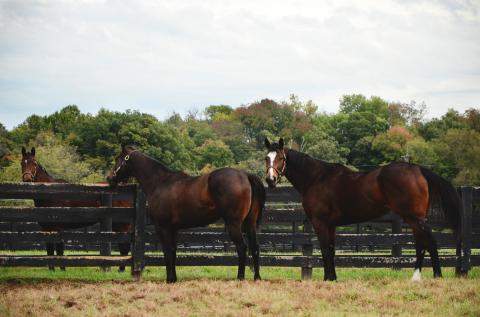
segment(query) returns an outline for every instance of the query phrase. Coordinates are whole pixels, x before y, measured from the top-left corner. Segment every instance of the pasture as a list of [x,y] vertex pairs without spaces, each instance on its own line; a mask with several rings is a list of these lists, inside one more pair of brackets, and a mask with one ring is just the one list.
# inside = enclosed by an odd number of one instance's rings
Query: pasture
[[432,279],[432,269],[425,269],[424,279],[421,283],[410,282],[412,270],[339,268],[337,282],[324,282],[322,270],[315,268],[312,281],[299,281],[299,268],[261,268],[264,280],[253,282],[251,272],[247,270],[247,281],[235,281],[236,267],[178,267],[179,282],[173,285],[165,283],[165,269],[157,267],[146,267],[142,282],[132,282],[129,273],[103,272],[96,268],[68,268],[66,272],[58,271],[51,272],[44,268],[0,268],[0,316],[34,315],[64,316],[107,315],[132,316],[158,315],[167,316],[210,316],[214,315],[243,316],[256,315],[277,316],[301,315],[305,316],[328,315],[370,315],[475,316],[480,314],[480,270],[477,266],[471,270],[468,278],[455,279],[453,269],[444,269],[444,279]]
[[[445,279],[433,279],[430,267],[423,269],[423,281],[411,282],[413,261],[412,234],[397,220],[389,215],[369,223],[370,229],[343,228],[337,236],[338,282],[325,282],[318,244],[291,189],[283,188],[268,192],[270,201],[264,214],[263,231],[259,236],[262,247],[261,264],[262,281],[253,281],[253,274],[247,270],[246,281],[235,281],[237,259],[222,227],[217,223],[205,229],[188,231],[180,233],[179,280],[177,285],[167,284],[163,256],[158,253],[158,242],[146,221],[144,203],[135,204],[135,208],[120,209],[109,205],[115,197],[127,194],[142,197],[135,187],[120,187],[114,191],[104,186],[4,184],[2,194],[5,198],[66,197],[84,198],[111,195],[105,207],[68,208],[2,207],[1,214],[8,230],[1,235],[4,246],[1,259],[6,267],[0,267],[0,316],[32,315],[36,316],[115,315],[128,316],[139,315],[186,316],[227,315],[233,316],[252,315],[280,316],[285,315],[433,315],[437,316],[470,315],[474,316],[480,314],[480,278],[476,208],[473,208],[473,200],[478,198],[478,191],[471,189],[462,196],[468,220],[464,232],[469,234],[462,263],[472,267],[467,278],[454,278],[455,251],[452,247],[451,234],[438,227],[434,233],[439,242],[441,258]],[[117,219],[125,219],[135,225],[134,234],[116,233],[102,222],[83,231],[48,233],[37,231],[35,221],[73,221],[109,218],[111,223],[114,214]],[[65,257],[45,257],[42,241],[64,241],[68,250]],[[132,256],[125,258],[117,256],[116,243],[131,242],[134,247]],[[116,266],[121,262],[131,266],[132,273],[142,273],[141,282],[134,281],[130,273],[118,273]],[[66,271],[49,271],[45,266],[53,263],[85,267],[67,267]],[[442,224],[442,219],[432,210],[431,224]],[[103,258],[103,265],[110,265],[112,270],[105,272],[96,267]],[[24,265],[40,267],[25,269]],[[391,267],[404,267],[397,271]]]

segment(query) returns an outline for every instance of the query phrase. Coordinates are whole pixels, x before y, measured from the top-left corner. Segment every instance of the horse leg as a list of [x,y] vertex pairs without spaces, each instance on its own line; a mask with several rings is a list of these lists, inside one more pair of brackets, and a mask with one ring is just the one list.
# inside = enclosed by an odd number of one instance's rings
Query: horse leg
[[255,225],[249,225],[246,231],[247,233],[248,242],[253,261],[254,273],[254,280],[259,280],[261,279],[259,271],[259,245],[257,240],[256,231]]
[[423,263],[424,254],[426,249],[429,251],[431,259],[434,277],[440,277],[442,276],[436,240],[433,236],[430,226],[422,219],[414,221],[406,221],[412,226],[415,238],[416,254],[417,259],[415,265],[415,269],[412,281],[421,281],[421,271]]
[[[51,242],[47,242],[46,244],[47,254],[49,256],[54,256],[55,254],[55,243]],[[49,270],[55,270],[55,269],[54,265],[48,264]]]
[[160,238],[162,245],[165,260],[167,279],[167,283],[175,283],[177,280],[175,264],[176,256],[176,233],[173,229],[161,228],[159,231]]
[[[55,244],[56,250],[57,257],[58,256],[63,256],[64,254],[64,249],[65,245],[64,241],[62,241]],[[62,271],[65,271],[65,266],[60,266],[60,267]]]
[[337,279],[334,262],[335,250],[335,227],[329,226],[323,222],[317,221],[313,221],[313,225],[318,237],[320,244],[321,251],[324,264],[324,281],[333,281]]
[[242,280],[245,278],[245,269],[246,259],[247,247],[244,241],[240,225],[234,225],[230,224],[226,226],[231,239],[234,243],[236,247],[237,252],[239,259],[238,271],[237,275],[237,279]]
[[[127,243],[119,243],[118,248],[119,246],[119,251],[121,256],[127,256],[130,251],[131,245],[128,241]],[[120,265],[119,268],[119,272],[124,272],[125,270],[125,265]]]

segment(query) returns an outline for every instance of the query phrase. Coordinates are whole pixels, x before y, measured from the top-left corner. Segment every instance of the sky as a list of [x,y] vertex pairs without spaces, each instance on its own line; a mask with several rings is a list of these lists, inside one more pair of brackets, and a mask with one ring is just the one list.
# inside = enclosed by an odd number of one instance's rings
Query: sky
[[191,1],[100,1],[86,0],[64,1],[0,0],[0,122],[10,129],[19,124],[33,113],[41,115],[52,113],[69,104],[76,104],[84,112],[96,113],[101,107],[113,110],[135,109],[156,115],[161,120],[176,112],[182,114],[214,104],[227,104],[235,107],[266,98],[285,101],[292,92],[304,100],[313,100],[321,111],[337,112],[341,95],[355,93],[380,96],[390,101],[426,103],[429,117],[440,117],[449,107],[460,111],[480,105],[480,1],[368,1],[246,1],[211,0]]

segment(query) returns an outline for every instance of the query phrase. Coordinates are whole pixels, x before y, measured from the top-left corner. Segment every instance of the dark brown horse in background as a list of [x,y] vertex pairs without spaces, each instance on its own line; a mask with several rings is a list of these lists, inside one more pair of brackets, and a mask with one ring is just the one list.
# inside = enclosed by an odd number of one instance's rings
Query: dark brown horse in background
[[[54,183],[67,183],[67,181],[60,179],[56,179],[49,175],[45,169],[35,160],[35,147],[29,152],[22,146],[22,158],[21,162],[22,174],[22,182]],[[44,200],[36,199],[34,202],[36,207],[101,207],[101,200],[92,201],[54,200]],[[42,223],[40,225],[42,231],[53,232],[57,232],[70,229],[77,229],[87,227],[95,224],[97,222],[77,223]],[[55,249],[58,256],[63,256],[65,245],[63,241],[58,243],[46,242],[47,255],[52,256],[55,254]],[[112,230],[116,232],[129,232],[131,228],[131,224],[127,223],[116,223],[113,218],[112,226]],[[121,255],[126,256],[130,251],[130,243],[119,243],[119,250]],[[125,200],[120,201],[113,201],[112,204],[115,207],[133,207],[132,202]],[[126,268],[120,265],[119,271],[123,272]],[[54,271],[54,266],[50,265],[49,269]],[[60,268],[64,270],[65,266]]]
[[138,181],[147,198],[149,215],[154,223],[162,245],[166,266],[167,282],[173,282],[177,280],[175,264],[176,259],[177,235],[179,229],[209,225],[221,218],[225,221],[226,228],[236,247],[239,260],[237,279],[244,279],[247,250],[242,231],[246,233],[248,240],[248,245],[253,259],[254,275],[255,280],[260,279],[259,268],[259,247],[256,236],[256,230],[264,207],[265,197],[265,190],[259,178],[242,171],[230,168],[222,168],[201,176],[190,176],[182,172],[172,171],[161,163],[130,146],[123,147],[116,160],[116,165],[106,180],[113,186],[132,177]]
[[[440,198],[446,217],[456,236],[457,254],[461,249],[461,240],[459,232],[461,203],[455,188],[446,180],[422,166],[400,162],[394,162],[367,173],[355,172],[340,164],[328,163],[291,149],[285,148],[283,138],[272,144],[266,138],[265,145],[268,150],[266,158],[267,182],[270,187],[274,187],[283,174],[301,195],[303,207],[318,236],[324,264],[324,280],[336,280],[334,261],[335,227],[367,221],[382,216],[391,210],[399,215],[412,227],[415,240],[416,256],[415,270],[412,280],[420,280],[423,259],[426,250],[430,252],[434,277],[441,277],[441,272],[436,241],[429,226],[426,222],[429,205],[433,198]],[[464,273],[457,266],[456,274]]]

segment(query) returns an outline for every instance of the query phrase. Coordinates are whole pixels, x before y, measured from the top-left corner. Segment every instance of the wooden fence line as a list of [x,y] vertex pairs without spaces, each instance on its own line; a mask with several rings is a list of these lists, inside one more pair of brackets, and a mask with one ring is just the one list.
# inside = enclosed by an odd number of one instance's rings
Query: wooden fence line
[[[0,184],[0,199],[65,199],[85,200],[100,199],[102,207],[0,207],[0,222],[33,222],[37,221],[50,222],[99,222],[100,232],[69,232],[51,233],[35,231],[0,231],[0,243],[61,242],[94,243],[99,245],[100,256],[0,256],[0,266],[44,266],[50,265],[81,266],[99,266],[106,269],[114,265],[130,265],[134,277],[138,280],[145,265],[163,265],[163,257],[146,254],[147,244],[159,244],[158,237],[147,230],[145,194],[135,185],[120,186],[114,189],[107,186],[62,184]],[[316,239],[302,209],[298,205],[300,198],[296,191],[288,187],[267,191],[267,205],[262,224],[292,223],[292,232],[264,232],[259,234],[259,243],[291,244],[295,251],[295,245],[301,245],[301,255],[261,256],[261,264],[265,266],[278,266],[301,267],[302,280],[312,278],[312,268],[322,266],[321,256],[313,256]],[[375,221],[380,223],[391,224],[391,233],[360,233],[356,234],[344,233],[336,234],[337,245],[356,247],[363,245],[379,245],[391,249],[392,256],[337,256],[335,260],[338,267],[390,267],[394,268],[411,267],[415,257],[402,256],[402,246],[411,246],[413,242],[412,234],[402,232],[403,225],[401,219],[394,215],[387,215]],[[473,225],[480,224],[480,215],[473,213],[473,204],[480,199],[480,188],[462,187],[458,189],[462,199],[463,207],[461,221],[463,243],[461,252],[462,260],[458,264],[455,256],[441,256],[441,266],[453,266],[460,265],[467,271],[471,266],[480,264],[480,256],[471,254],[472,247],[480,248],[480,233],[472,232]],[[179,233],[179,242],[189,244],[215,243],[223,246],[230,239],[220,228],[216,231],[208,230],[198,230]],[[195,255],[180,255],[177,261],[178,265],[237,265],[238,261],[237,257],[232,255]],[[132,242],[132,256],[111,256],[112,243],[125,243]],[[133,222],[134,228],[132,233],[112,233],[112,217],[115,221]],[[455,243],[451,233],[434,233],[440,247],[454,247]],[[132,199],[135,203],[133,208],[112,207],[112,201],[120,199]],[[432,218],[434,224],[442,224],[442,216],[435,214]],[[302,232],[297,231],[298,224],[303,224]],[[286,208],[284,204],[298,204]]]

